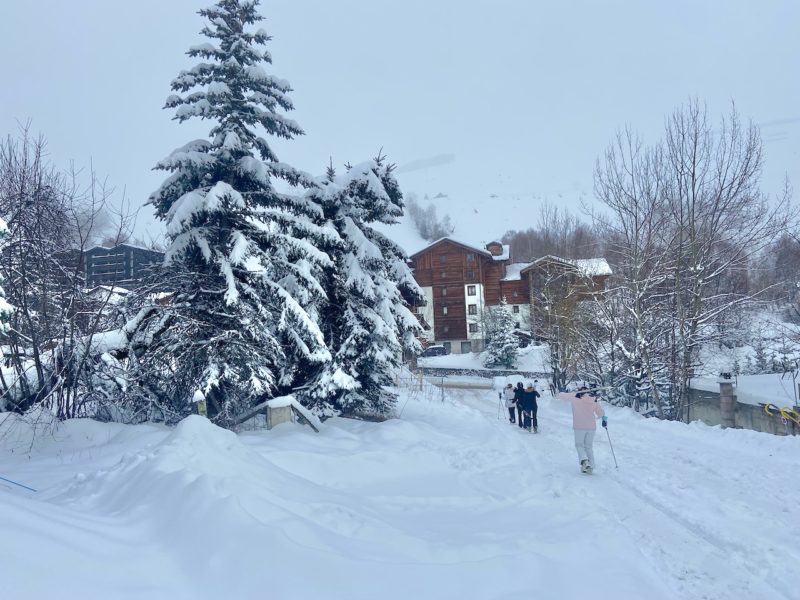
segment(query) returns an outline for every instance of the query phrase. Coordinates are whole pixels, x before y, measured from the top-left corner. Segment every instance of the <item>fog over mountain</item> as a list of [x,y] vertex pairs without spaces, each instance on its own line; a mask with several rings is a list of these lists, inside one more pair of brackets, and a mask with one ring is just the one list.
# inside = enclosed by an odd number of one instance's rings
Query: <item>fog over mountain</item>
[[[800,176],[800,87],[796,62],[800,52],[800,4],[787,1],[747,2],[695,2],[645,3],[630,1],[549,3],[507,0],[465,3],[452,0],[402,2],[279,0],[261,3],[276,75],[291,81],[296,110],[292,114],[308,135],[276,146],[280,159],[312,173],[322,173],[328,163],[360,162],[382,150],[398,165],[398,177],[406,192],[428,197],[450,215],[461,237],[495,237],[533,221],[542,199],[573,209],[593,197],[592,174],[595,162],[620,127],[631,124],[651,143],[659,137],[666,114],[693,96],[705,101],[713,118],[726,113],[734,100],[742,116],[761,124],[766,153],[764,191],[777,194],[787,173],[797,187]],[[52,159],[59,164],[91,165],[138,207],[163,179],[152,166],[192,135],[205,136],[208,129],[196,124],[177,125],[162,108],[173,75],[191,65],[185,50],[200,42],[201,18],[194,13],[209,3],[205,0],[114,2],[85,0],[76,5],[53,0],[7,4],[0,26],[0,47],[6,57],[0,89],[0,132],[11,133],[27,119],[48,138]],[[151,209],[142,210],[137,231],[153,233]]]

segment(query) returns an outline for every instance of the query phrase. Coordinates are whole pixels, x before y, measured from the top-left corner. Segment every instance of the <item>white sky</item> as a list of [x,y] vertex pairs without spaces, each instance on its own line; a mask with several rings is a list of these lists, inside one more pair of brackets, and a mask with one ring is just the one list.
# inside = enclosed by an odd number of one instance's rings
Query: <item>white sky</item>
[[[308,134],[293,142],[274,144],[281,159],[309,172],[321,174],[331,155],[336,163],[363,161],[381,148],[401,167],[399,176],[406,192],[434,195],[440,192],[471,207],[512,198],[513,204],[492,207],[496,213],[513,210],[516,227],[535,217],[542,198],[576,208],[579,196],[591,199],[593,165],[618,128],[629,122],[651,142],[659,136],[665,115],[692,95],[705,100],[715,118],[734,100],[743,116],[763,125],[767,162],[763,190],[776,195],[787,173],[800,194],[800,6],[795,0],[550,1],[378,0],[266,0],[260,8],[272,40],[273,74],[291,81],[296,109],[292,114]],[[0,72],[0,134],[14,133],[19,121],[32,120],[33,130],[47,136],[52,157],[58,165],[90,164],[136,204],[142,203],[166,175],[149,169],[175,147],[207,133],[208,125],[178,125],[162,107],[172,78],[193,63],[183,52],[201,40],[202,20],[195,11],[212,3],[208,0],[99,0],[18,2],[5,0],[0,21],[0,49],[4,58]],[[142,215],[138,233],[157,231],[147,207]]]

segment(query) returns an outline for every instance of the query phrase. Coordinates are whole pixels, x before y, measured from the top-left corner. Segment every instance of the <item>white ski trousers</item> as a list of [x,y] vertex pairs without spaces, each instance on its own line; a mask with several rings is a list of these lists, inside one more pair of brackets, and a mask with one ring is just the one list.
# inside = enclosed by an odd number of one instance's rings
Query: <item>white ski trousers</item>
[[579,429],[574,429],[575,445],[580,460],[588,459],[590,465],[593,467],[595,466],[593,450],[593,442],[595,434],[595,430]]

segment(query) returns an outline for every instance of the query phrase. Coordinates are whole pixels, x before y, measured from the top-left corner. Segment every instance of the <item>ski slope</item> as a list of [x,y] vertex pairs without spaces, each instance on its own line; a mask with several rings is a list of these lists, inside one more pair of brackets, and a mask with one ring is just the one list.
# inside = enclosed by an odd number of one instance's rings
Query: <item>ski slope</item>
[[615,470],[607,439],[600,429],[594,446],[598,465],[593,476],[581,475],[572,443],[570,409],[559,400],[543,398],[539,413],[541,434],[533,435],[509,424],[492,391],[460,390],[445,395],[426,387],[421,391],[400,389],[402,417],[379,424],[332,418],[319,434],[289,423],[268,432],[229,433],[196,416],[171,429],[153,425],[127,426],[78,420],[65,423],[52,435],[40,433],[31,443],[31,428],[10,415],[0,415],[0,476],[28,485],[35,493],[0,481],[0,575],[4,597],[15,600],[56,598],[175,599],[249,598],[312,599],[625,599],[786,600],[800,597],[794,569],[800,562],[797,469],[800,439],[649,420],[621,409],[606,407],[619,468]]

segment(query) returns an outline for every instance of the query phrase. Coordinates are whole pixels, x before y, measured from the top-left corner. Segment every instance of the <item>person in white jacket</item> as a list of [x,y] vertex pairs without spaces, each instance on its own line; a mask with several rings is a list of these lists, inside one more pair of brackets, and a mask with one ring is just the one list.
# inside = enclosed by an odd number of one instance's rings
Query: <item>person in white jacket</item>
[[515,415],[515,393],[512,384],[509,383],[503,390],[503,396],[505,403],[505,405],[509,413],[509,420],[512,424],[516,422]]

